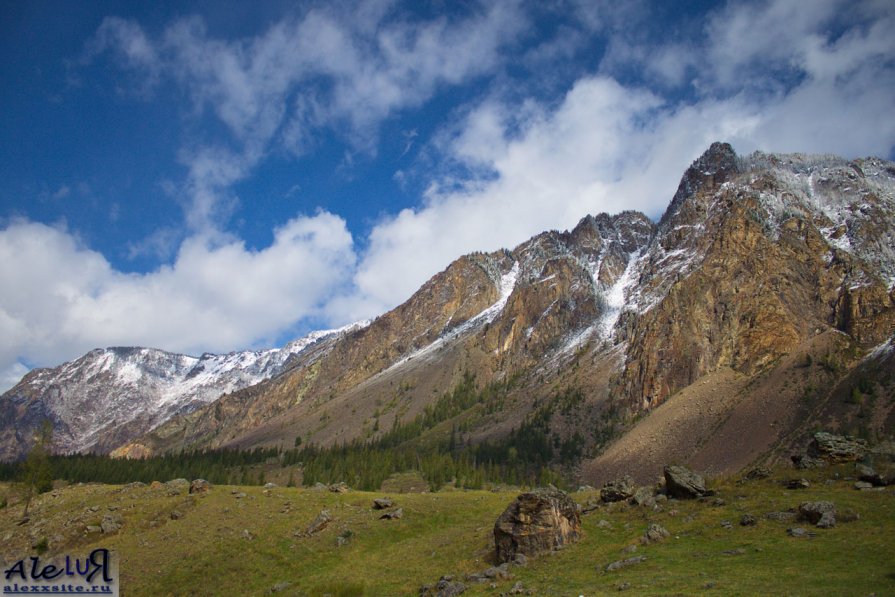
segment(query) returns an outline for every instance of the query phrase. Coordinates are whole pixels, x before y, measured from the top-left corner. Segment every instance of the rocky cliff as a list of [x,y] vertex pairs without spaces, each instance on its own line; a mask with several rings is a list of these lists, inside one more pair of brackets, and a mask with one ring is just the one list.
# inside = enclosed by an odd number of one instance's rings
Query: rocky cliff
[[[153,430],[120,453],[217,446],[290,445],[295,436],[323,445],[378,434],[398,421],[408,421],[469,373],[480,386],[492,381],[514,381],[504,405],[488,415],[464,418],[468,442],[501,436],[571,387],[582,400],[563,406],[549,424],[556,438],[580,436],[584,454],[600,452],[608,439],[702,380],[722,376],[729,409],[773,387],[774,372],[818,353],[838,363],[804,378],[798,392],[807,393],[808,384],[842,384],[865,355],[890,340],[895,327],[895,164],[875,158],[851,161],[831,156],[767,155],[737,156],[728,144],[715,143],[690,166],[658,224],[636,211],[584,217],[571,232],[546,231],[510,250],[464,256],[427,282],[406,302],[367,325],[330,338],[324,347],[250,387],[229,389],[222,397],[157,424],[174,413],[159,414],[146,428]],[[798,417],[777,428],[759,443],[765,450],[795,430]],[[92,444],[107,449],[136,435],[100,433]],[[790,412],[801,412],[795,402],[779,401]],[[886,429],[890,418],[880,415],[878,429]]]

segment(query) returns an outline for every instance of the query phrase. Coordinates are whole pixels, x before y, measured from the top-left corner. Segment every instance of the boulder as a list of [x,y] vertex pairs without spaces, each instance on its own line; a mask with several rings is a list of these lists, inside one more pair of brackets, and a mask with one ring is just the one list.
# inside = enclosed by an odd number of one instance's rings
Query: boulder
[[640,540],[642,544],[658,543],[669,537],[670,533],[665,528],[658,524],[654,523],[650,524],[645,534],[642,536]]
[[182,478],[177,478],[169,481],[165,483],[166,493],[169,496],[175,496],[183,494],[189,490],[190,482]]
[[425,585],[419,589],[419,595],[422,597],[454,597],[461,594],[466,591],[466,586],[462,582],[456,581],[450,576],[444,576],[434,585]]
[[745,480],[750,481],[763,479],[767,478],[771,476],[772,472],[771,470],[763,466],[759,466],[752,469],[747,472],[743,478]]
[[375,498],[373,501],[373,510],[381,510],[391,508],[394,506],[394,501],[390,498],[385,497],[381,498]]
[[833,463],[854,462],[864,457],[867,452],[867,444],[865,440],[860,439],[849,436],[836,435],[826,432],[816,432],[808,448],[808,456]]
[[611,563],[605,567],[606,572],[612,572],[633,565],[641,563],[647,560],[647,556],[636,556]]
[[211,483],[206,480],[202,479],[195,479],[190,483],[189,488],[189,494],[205,494],[209,492],[211,488]]
[[123,523],[121,515],[117,514],[108,514],[103,516],[100,526],[103,533],[106,534],[114,533],[120,529]]
[[403,508],[397,508],[397,509],[387,512],[383,514],[378,518],[382,519],[389,520],[395,520],[403,518]]
[[740,520],[740,526],[757,526],[757,518],[750,514],[743,514]]
[[706,489],[703,477],[691,471],[685,467],[676,465],[664,466],[664,474],[666,486],[666,490],[669,496],[680,499],[693,499],[714,494]]
[[830,528],[835,526],[835,506],[832,502],[826,501],[817,501],[815,502],[805,502],[799,505],[799,520],[806,521],[820,528]]
[[806,489],[810,487],[810,482],[803,478],[797,479],[789,480],[786,485],[787,489],[797,490],[802,489]]
[[603,502],[615,502],[624,501],[634,496],[637,488],[633,479],[626,474],[624,477],[605,483],[600,492],[600,497]]
[[324,509],[318,515],[309,525],[306,530],[306,535],[312,535],[323,530],[333,519],[332,515],[328,511]]
[[338,482],[340,483],[335,483],[328,486],[328,491],[336,493],[345,493],[349,491],[348,485],[344,482]]
[[856,467],[856,473],[860,481],[869,483],[874,486],[886,486],[886,480],[876,470],[871,467],[866,465],[858,464]]
[[656,505],[656,501],[653,488],[644,486],[637,489],[630,501],[632,504],[649,508],[654,508]]
[[522,554],[528,557],[535,556],[577,541],[581,534],[580,507],[564,492],[554,488],[538,489],[520,495],[508,506],[495,523],[494,533],[497,561],[501,563],[514,561],[517,554]]

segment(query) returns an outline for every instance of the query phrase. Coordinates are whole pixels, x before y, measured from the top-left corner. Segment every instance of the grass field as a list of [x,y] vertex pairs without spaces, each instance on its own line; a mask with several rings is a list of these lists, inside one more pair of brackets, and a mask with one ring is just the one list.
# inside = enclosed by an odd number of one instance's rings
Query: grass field
[[[203,496],[169,495],[167,488],[83,485],[61,488],[41,496],[32,507],[31,521],[20,526],[21,508],[12,497],[0,513],[0,535],[7,564],[35,553],[33,546],[46,539],[49,553],[85,553],[94,547],[107,547],[119,553],[122,595],[264,595],[276,587],[281,595],[416,595],[421,585],[435,582],[445,573],[457,578],[492,566],[492,524],[519,491],[443,491],[436,493],[389,493],[404,513],[400,520],[380,520],[371,500],[385,494],[352,491],[342,494],[307,489],[216,486]],[[895,595],[895,490],[856,492],[847,467],[812,472],[810,489],[785,490],[782,481],[797,475],[785,469],[768,479],[743,483],[717,480],[714,485],[724,502],[668,501],[660,511],[619,504],[601,508],[582,516],[582,541],[555,553],[530,560],[528,567],[511,567],[512,579],[466,586],[468,595],[496,595],[508,591],[518,582],[538,595],[595,595],[614,593],[659,595],[692,594],[743,595]],[[809,500],[832,500],[839,511],[858,514],[858,520],[818,530],[805,523],[770,520],[764,514],[789,509]],[[654,521],[672,533],[665,541],[626,552]],[[84,530],[108,517],[120,517],[122,528],[110,534]],[[306,537],[304,531],[324,508],[334,519],[321,531]],[[645,561],[615,572],[604,572],[607,564],[633,555],[647,556]],[[786,530],[799,525],[817,533],[813,538],[792,538]],[[576,492],[572,496],[582,504],[595,501],[599,492]],[[743,513],[757,517],[757,526],[740,526]]]

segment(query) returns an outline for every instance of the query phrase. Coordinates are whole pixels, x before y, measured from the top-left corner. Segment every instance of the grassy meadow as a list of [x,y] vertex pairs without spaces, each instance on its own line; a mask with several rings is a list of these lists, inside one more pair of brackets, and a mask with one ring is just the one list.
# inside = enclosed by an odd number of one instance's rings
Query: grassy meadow
[[[417,595],[421,585],[434,583],[448,573],[457,580],[493,565],[493,522],[521,490],[467,491],[446,489],[435,493],[400,493],[403,487],[423,484],[391,479],[386,491],[337,493],[304,488],[215,486],[205,495],[174,494],[165,486],[70,485],[41,495],[32,503],[30,522],[19,526],[22,510],[9,486],[0,487],[0,496],[8,494],[8,505],[0,510],[0,536],[7,565],[47,547],[46,555],[89,552],[93,547],[107,547],[119,553],[122,596],[201,595]],[[603,505],[582,516],[582,541],[562,550],[530,560],[526,567],[510,566],[511,579],[467,585],[466,595],[497,595],[508,592],[518,583],[536,595],[597,595],[613,593],[656,595],[871,595],[895,595],[895,490],[856,491],[845,466],[809,472],[810,489],[788,490],[783,483],[798,471],[780,470],[771,478],[757,481],[715,480],[713,485],[722,501],[667,501],[658,511],[624,504]],[[767,512],[784,511],[812,500],[830,500],[858,520],[838,523],[834,529],[816,529],[805,523],[766,519]],[[380,520],[371,500],[386,495],[394,499],[404,516],[396,520]],[[639,538],[654,521],[672,534],[660,544],[639,545]],[[307,535],[307,527],[325,508],[333,519],[322,531]],[[610,562],[643,555],[647,560],[614,572],[604,571]],[[599,502],[599,491],[578,491],[572,496],[585,507]],[[121,529],[107,534],[94,529],[108,516],[120,521]],[[789,537],[786,530],[797,525],[816,533],[812,538]],[[756,526],[740,526],[742,515],[751,513],[758,521]]]

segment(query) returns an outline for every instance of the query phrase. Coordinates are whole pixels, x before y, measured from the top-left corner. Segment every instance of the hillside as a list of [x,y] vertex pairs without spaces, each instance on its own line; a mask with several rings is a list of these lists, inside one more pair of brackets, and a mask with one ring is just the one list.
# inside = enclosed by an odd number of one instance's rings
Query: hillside
[[817,423],[870,437],[891,436],[893,428],[892,340],[895,330],[895,164],[874,158],[850,161],[832,156],[756,154],[738,157],[729,145],[716,142],[687,170],[658,224],[635,212],[584,217],[570,232],[545,231],[511,250],[463,256],[427,282],[403,304],[368,324],[334,337],[311,358],[294,360],[281,373],[152,426],[151,433],[98,443],[121,456],[215,447],[291,446],[296,439],[320,446],[382,438],[390,429],[413,422],[471,375],[482,391],[497,383],[503,388],[499,404],[471,406],[423,432],[418,441],[433,444],[455,435],[461,447],[502,440],[524,425],[537,424],[554,445],[574,442],[582,467],[568,472],[594,482],[626,462],[643,463],[642,476],[653,477],[658,462],[672,455],[705,470],[730,473],[757,459],[784,456]]

